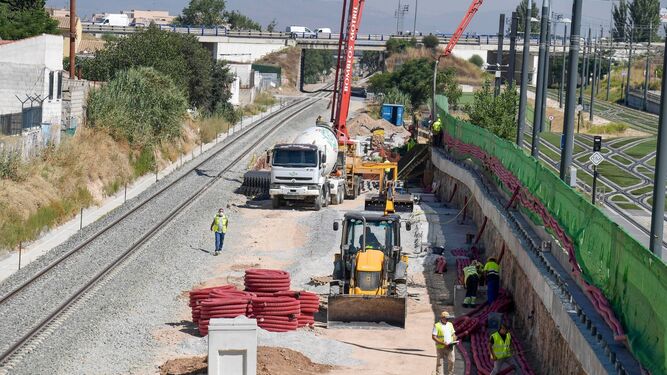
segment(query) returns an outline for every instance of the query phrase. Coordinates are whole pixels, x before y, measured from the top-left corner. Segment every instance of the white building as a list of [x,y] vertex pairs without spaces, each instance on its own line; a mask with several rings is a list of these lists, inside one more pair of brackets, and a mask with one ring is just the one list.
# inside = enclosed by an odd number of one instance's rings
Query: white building
[[[14,41],[0,41],[0,136],[24,136],[23,140],[14,146],[22,149],[24,155],[50,141],[59,142],[62,112],[63,52],[63,36],[43,34],[35,37]],[[3,137],[4,145],[7,148],[7,139]]]

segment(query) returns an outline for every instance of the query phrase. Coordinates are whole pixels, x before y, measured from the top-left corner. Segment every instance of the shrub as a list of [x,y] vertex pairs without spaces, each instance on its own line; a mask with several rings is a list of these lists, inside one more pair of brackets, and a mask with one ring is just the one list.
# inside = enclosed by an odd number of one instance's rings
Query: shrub
[[0,151],[0,179],[9,179],[14,181],[18,181],[22,180],[21,170],[22,164],[21,158],[18,153],[12,152]]
[[174,138],[180,135],[182,120],[186,110],[187,102],[185,97],[170,78],[152,68],[134,68],[117,74],[115,78],[100,90],[92,92],[88,101],[88,117],[90,126],[108,129],[111,135],[118,139],[124,139],[136,146],[142,146],[155,143],[161,140]]
[[468,59],[469,62],[475,65],[480,68],[483,66],[484,62],[483,58],[480,56],[476,54],[475,54]]
[[589,131],[590,133],[597,134],[613,134],[622,133],[628,129],[627,125],[623,123],[612,123],[614,122],[603,125],[597,126],[592,126]]
[[425,48],[434,49],[439,45],[439,40],[437,36],[431,34],[423,37],[422,42]]

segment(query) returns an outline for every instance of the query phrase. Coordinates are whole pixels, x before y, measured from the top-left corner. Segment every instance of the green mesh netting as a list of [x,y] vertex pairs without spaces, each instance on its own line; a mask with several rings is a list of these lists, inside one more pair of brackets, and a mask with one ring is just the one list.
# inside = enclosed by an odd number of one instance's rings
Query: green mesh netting
[[667,374],[667,264],[639,243],[586,199],[567,185],[556,175],[514,144],[498,137],[482,128],[452,117],[438,106],[443,120],[444,131],[460,141],[477,146],[501,161],[506,168],[512,172],[533,195],[539,198],[573,241],[576,249],[576,257],[586,279],[602,290],[625,328],[632,351],[642,364],[654,374]]

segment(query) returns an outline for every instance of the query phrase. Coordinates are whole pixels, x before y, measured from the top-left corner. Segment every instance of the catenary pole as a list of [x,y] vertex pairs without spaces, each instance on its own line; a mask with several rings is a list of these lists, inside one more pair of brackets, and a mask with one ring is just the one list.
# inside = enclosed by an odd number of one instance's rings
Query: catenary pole
[[647,46],[647,51],[645,69],[644,89],[643,92],[643,110],[647,112],[647,106],[648,92],[650,81],[650,76],[649,72],[650,68],[650,48],[651,44],[652,28],[649,24],[649,38]]
[[[656,160],[654,181],[652,214],[651,223],[650,248],[655,255],[661,256],[662,250],[664,218],[665,192],[665,187],[667,176],[667,97],[663,94],[667,92],[667,79],[662,79],[662,90],[658,134],[658,139]],[[667,71],[667,53],[663,58],[663,72]],[[667,38],[665,44],[667,49]]]
[[[543,92],[541,106],[540,106],[542,122],[540,125],[540,131],[544,131],[543,127],[546,118],[546,114],[547,92],[549,83],[550,71],[550,53],[548,47],[545,54],[545,73],[543,77]],[[548,20],[547,25],[547,40],[549,40],[551,33],[552,24],[551,20]]]
[[589,121],[593,123],[594,113],[594,105],[596,89],[596,85],[598,65],[597,52],[598,54],[597,47],[597,41],[595,44],[593,56],[594,65],[593,68],[593,76],[591,90],[590,100],[589,117]]
[[495,84],[494,97],[498,96],[500,92],[502,80],[502,77],[498,74],[501,70],[501,65],[503,65],[503,50],[505,19],[505,15],[503,12],[499,17],[498,45],[497,53],[496,58],[496,73]]
[[510,31],[510,47],[509,54],[508,79],[508,87],[512,86],[514,82],[514,78],[516,67],[515,65],[516,61],[516,44],[518,21],[518,16],[516,12],[512,12],[511,26]]
[[536,158],[539,158],[539,151],[540,133],[543,122],[542,116],[543,112],[541,106],[545,94],[544,81],[544,76],[546,73],[545,61],[546,62],[547,45],[546,45],[548,36],[547,33],[549,13],[549,0],[543,0],[542,6],[539,47],[538,68],[538,72],[536,84],[536,94],[534,114],[531,148],[531,155]]
[[628,64],[626,78],[626,85],[625,90],[626,90],[624,103],[627,107],[628,103],[628,98],[630,91],[630,78],[631,74],[632,58],[632,53],[634,37],[634,26],[631,30],[630,37],[630,41],[628,59]]
[[528,0],[527,3],[527,8],[524,26],[524,34],[522,58],[521,82],[518,119],[517,134],[516,140],[519,148],[523,148],[523,141],[526,115],[527,93],[527,86],[529,65],[530,49],[530,41],[531,19],[532,10],[531,7],[532,1]]
[[567,23],[565,23],[564,33],[563,40],[562,63],[561,70],[561,79],[559,87],[559,108],[563,108],[563,98],[564,94],[565,78],[566,52],[565,41],[567,38]]
[[570,45],[568,67],[568,82],[566,100],[564,123],[563,127],[564,145],[561,155],[560,172],[560,177],[563,181],[567,181],[568,172],[572,162],[573,147],[574,139],[574,120],[576,100],[577,70],[578,60],[579,56],[580,42],[582,4],[583,0],[574,0],[572,8],[572,20],[570,38]]

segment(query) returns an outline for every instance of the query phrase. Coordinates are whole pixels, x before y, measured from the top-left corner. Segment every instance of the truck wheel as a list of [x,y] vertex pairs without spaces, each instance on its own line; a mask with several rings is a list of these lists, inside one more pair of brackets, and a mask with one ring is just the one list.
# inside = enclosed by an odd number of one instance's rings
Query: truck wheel
[[323,207],[327,207],[329,203],[330,199],[330,195],[328,190],[325,190],[324,193],[322,200],[322,205]]
[[338,192],[337,195],[337,204],[342,204],[344,200],[344,193],[341,188]]
[[322,197],[321,195],[317,197],[314,202],[314,207],[315,211],[320,211],[322,207]]
[[275,196],[277,197],[272,197],[272,207],[273,209],[277,209],[280,208],[281,204],[281,200],[280,197],[279,197]]

